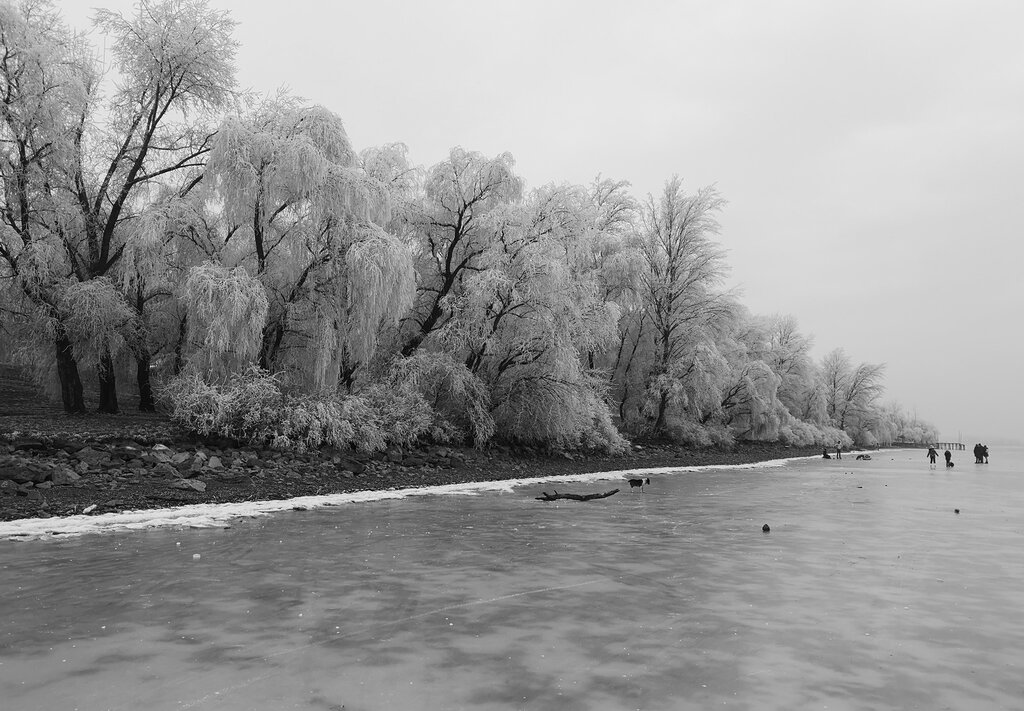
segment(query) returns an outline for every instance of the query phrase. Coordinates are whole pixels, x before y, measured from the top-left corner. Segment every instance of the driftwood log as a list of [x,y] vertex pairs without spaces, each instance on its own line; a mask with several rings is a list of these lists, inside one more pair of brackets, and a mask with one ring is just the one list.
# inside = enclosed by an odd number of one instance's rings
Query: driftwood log
[[536,500],[545,501],[552,501],[562,499],[567,499],[579,501],[587,501],[609,497],[619,492],[619,489],[614,489],[608,492],[591,494],[559,494],[556,490],[553,495],[546,492],[542,492],[542,496],[536,498]]

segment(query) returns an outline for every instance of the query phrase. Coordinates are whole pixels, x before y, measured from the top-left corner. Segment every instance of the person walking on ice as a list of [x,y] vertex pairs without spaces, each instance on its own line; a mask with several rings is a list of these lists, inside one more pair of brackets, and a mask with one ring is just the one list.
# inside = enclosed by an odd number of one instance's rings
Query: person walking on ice
[[938,455],[935,447],[929,447],[927,454],[927,458],[929,459],[931,469],[934,469]]
[[946,464],[946,468],[952,468],[954,465],[951,459],[952,456],[950,451],[947,449],[944,453],[945,460]]

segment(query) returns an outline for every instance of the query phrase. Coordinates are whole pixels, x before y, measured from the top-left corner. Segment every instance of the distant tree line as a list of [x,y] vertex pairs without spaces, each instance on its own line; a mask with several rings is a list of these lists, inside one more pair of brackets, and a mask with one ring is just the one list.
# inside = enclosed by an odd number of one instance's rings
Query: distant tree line
[[794,317],[750,314],[723,285],[728,265],[717,238],[724,201],[713,186],[689,190],[674,176],[659,194],[638,202],[626,182],[599,178],[589,185],[554,184],[527,190],[509,155],[488,156],[458,148],[429,169],[411,165],[401,143],[355,151],[337,114],[285,93],[261,97],[237,90],[232,19],[202,0],[142,0],[129,16],[99,9],[94,24],[106,37],[110,66],[101,66],[95,48],[65,25],[51,1],[0,2],[0,335],[0,356],[27,364],[70,414],[87,410],[87,392],[100,412],[118,412],[127,387],[139,410],[153,410],[162,400],[176,418],[197,430],[283,446],[349,445],[371,449],[418,440],[485,442],[493,438],[532,446],[620,450],[629,437],[661,437],[691,445],[728,444],[738,439],[780,440],[800,445],[935,439],[934,429],[881,402],[884,366],[852,362],[840,348],[815,362]]

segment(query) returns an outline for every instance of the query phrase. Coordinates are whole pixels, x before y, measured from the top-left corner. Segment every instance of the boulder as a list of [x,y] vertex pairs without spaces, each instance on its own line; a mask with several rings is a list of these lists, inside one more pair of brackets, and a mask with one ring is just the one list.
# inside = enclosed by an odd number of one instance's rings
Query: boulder
[[174,477],[178,477],[179,473],[177,468],[169,463],[158,463],[151,471],[152,475]]
[[57,467],[48,463],[9,457],[0,462],[0,479],[10,480],[18,484],[32,484],[49,480]]
[[109,462],[109,457],[107,452],[94,449],[90,447],[86,447],[75,453],[74,456],[78,461],[86,464],[91,467],[99,466],[100,464]]
[[180,479],[170,484],[170,487],[177,489],[188,490],[193,490],[199,492],[205,492],[207,486],[205,482],[195,479]]
[[46,445],[41,440],[25,438],[23,439],[17,439],[10,443],[14,451],[22,450],[27,451],[38,451],[46,449]]
[[366,469],[366,465],[356,459],[345,457],[335,457],[339,460],[334,464],[339,472],[348,472],[355,475],[360,475],[364,473]]
[[55,485],[63,486],[70,485],[81,479],[80,475],[70,469],[62,468],[53,472],[51,479]]

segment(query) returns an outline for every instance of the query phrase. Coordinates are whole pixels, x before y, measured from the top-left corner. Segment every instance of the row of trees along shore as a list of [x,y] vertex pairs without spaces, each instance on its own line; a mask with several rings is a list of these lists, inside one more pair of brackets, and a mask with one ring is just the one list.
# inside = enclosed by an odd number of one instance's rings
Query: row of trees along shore
[[713,186],[689,191],[677,177],[667,181],[661,194],[637,201],[626,182],[599,178],[589,185],[554,184],[527,190],[510,154],[488,156],[458,148],[429,169],[410,165],[404,144],[396,143],[355,151],[337,114],[285,93],[260,97],[237,89],[232,18],[201,0],[142,0],[129,16],[98,9],[93,20],[107,48],[102,61],[87,36],[68,29],[51,1],[0,2],[0,171],[3,183],[0,237],[0,358],[21,363],[73,414],[86,411],[86,392],[97,394],[99,412],[118,412],[126,382],[144,412],[164,403],[174,418],[198,431],[282,447],[352,446],[369,450],[418,441],[486,443],[490,439],[543,448],[623,450],[629,437],[662,437],[688,445],[728,444],[738,439],[780,440],[796,445],[934,440],[935,431],[894,404],[881,405],[883,366],[852,362],[840,348],[815,361],[794,317],[752,315],[723,284],[727,267],[716,220],[725,202]]

